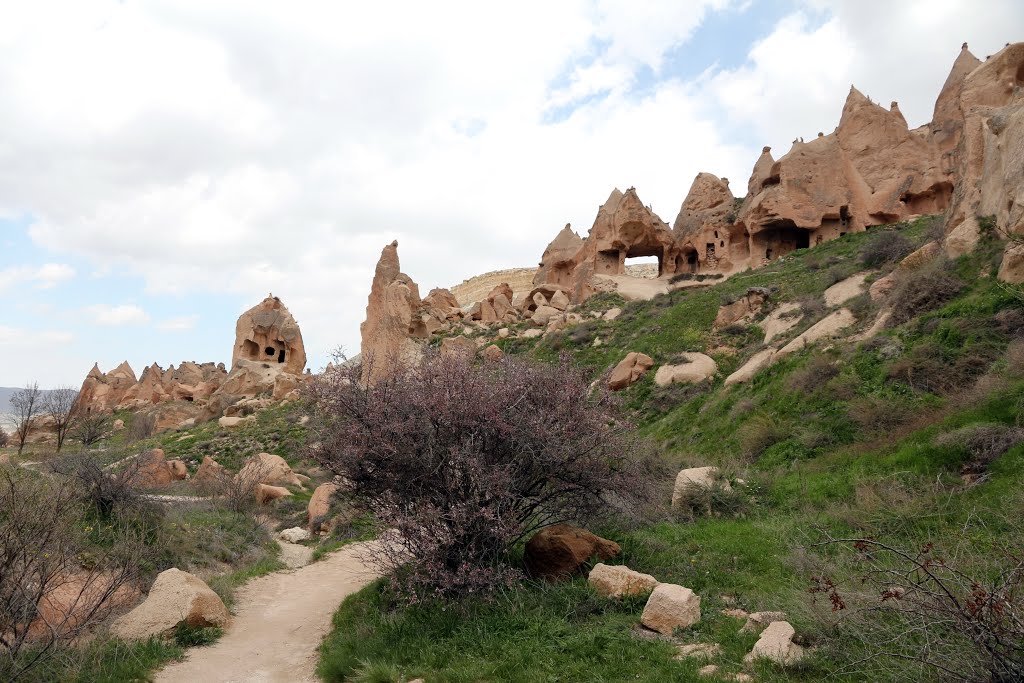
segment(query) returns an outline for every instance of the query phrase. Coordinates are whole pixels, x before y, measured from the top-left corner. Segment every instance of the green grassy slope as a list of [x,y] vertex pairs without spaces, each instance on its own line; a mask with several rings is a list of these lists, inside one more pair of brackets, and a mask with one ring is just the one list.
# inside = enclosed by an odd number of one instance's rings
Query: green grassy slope
[[[982,461],[966,434],[977,425],[1019,426],[1024,418],[1024,310],[1019,292],[999,285],[993,276],[997,245],[984,243],[977,253],[952,262],[937,261],[904,278],[886,301],[910,319],[869,341],[837,340],[808,348],[759,373],[750,384],[726,387],[723,379],[764,346],[758,322],[712,330],[718,307],[754,286],[773,288],[772,305],[799,302],[805,319],[785,336],[790,339],[829,313],[821,299],[826,287],[852,274],[869,270],[869,283],[893,270],[895,263],[866,269],[859,256],[883,228],[792,254],[766,267],[702,289],[680,290],[650,301],[626,304],[607,294],[588,301],[584,313],[623,305],[623,315],[613,322],[594,319],[540,340],[509,339],[498,342],[505,350],[549,361],[566,352],[598,379],[630,351],[646,352],[660,365],[689,350],[709,353],[719,365],[720,376],[699,386],[655,387],[652,372],[621,394],[642,432],[660,444],[665,460],[679,467],[716,464],[734,478],[735,493],[719,502],[713,515],[684,515],[649,526],[599,530],[624,546],[618,561],[665,581],[683,584],[702,596],[703,621],[681,637],[688,641],[715,640],[726,649],[717,662],[723,673],[738,672],[754,638],[737,633],[740,622],[719,612],[730,604],[753,610],[783,610],[816,652],[797,668],[782,670],[761,663],[754,672],[757,680],[880,680],[880,675],[840,671],[862,653],[835,628],[834,615],[807,592],[811,574],[833,557],[804,547],[818,540],[817,529],[883,538],[911,547],[933,541],[940,552],[957,544],[960,561],[983,572],[996,544],[1023,541],[1018,521],[1023,511],[1024,446],[1016,445],[992,461]],[[599,599],[581,579],[558,587],[528,586],[493,600],[402,608],[378,584],[343,604],[322,653],[321,673],[327,681],[394,681],[422,676],[428,681],[698,681],[698,662],[673,660],[673,647],[635,635],[643,602]],[[868,328],[881,307],[864,294],[846,304],[859,320],[849,334]],[[916,247],[934,236],[934,222],[925,219],[892,227]]]

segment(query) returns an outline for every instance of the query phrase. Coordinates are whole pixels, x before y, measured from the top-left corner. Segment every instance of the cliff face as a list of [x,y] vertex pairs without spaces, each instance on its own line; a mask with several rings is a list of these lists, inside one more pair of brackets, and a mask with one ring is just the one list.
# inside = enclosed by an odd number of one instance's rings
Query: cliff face
[[594,276],[624,274],[623,259],[634,256],[657,256],[659,277],[690,273],[730,274],[739,270],[758,267],[797,249],[808,248],[850,233],[924,214],[946,213],[946,251],[954,255],[969,251],[978,240],[977,216],[994,216],[999,231],[1007,235],[1024,233],[1021,184],[1022,164],[1020,121],[1024,87],[1024,42],[1008,46],[983,63],[963,45],[936,100],[932,122],[911,131],[896,102],[885,109],[851,87],[836,130],[805,141],[799,137],[788,152],[776,161],[766,146],[754,165],[743,201],[738,207],[726,180],[705,172],[696,176],[671,230],[641,203],[633,189],[624,194],[616,189],[600,209],[588,237],[582,240],[566,226],[545,250],[533,283],[566,287],[579,302],[595,291]]

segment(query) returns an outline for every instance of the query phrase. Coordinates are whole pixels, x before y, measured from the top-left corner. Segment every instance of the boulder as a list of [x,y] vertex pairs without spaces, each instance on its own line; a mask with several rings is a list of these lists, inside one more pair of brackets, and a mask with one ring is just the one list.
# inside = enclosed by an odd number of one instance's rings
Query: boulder
[[128,468],[123,475],[131,480],[132,484],[140,488],[148,489],[166,487],[178,478],[174,470],[165,459],[165,454],[162,449],[156,448],[137,456],[137,461]]
[[550,306],[560,311],[564,311],[570,306],[570,300],[564,291],[558,290],[552,296],[550,300]]
[[609,597],[618,598],[625,596],[644,595],[649,594],[659,583],[653,576],[632,570],[623,565],[607,565],[603,563],[597,563],[588,575],[588,582],[594,587],[598,594]]
[[551,306],[538,306],[531,317],[531,320],[536,326],[543,327],[547,325],[551,319],[561,314],[560,310]]
[[278,535],[281,540],[290,543],[298,543],[304,541],[309,540],[310,534],[308,530],[301,527],[294,527],[281,531]]
[[205,456],[192,480],[193,486],[209,488],[215,490],[224,486],[230,481],[231,475],[226,468],[221,465],[209,456]]
[[721,478],[718,468],[711,466],[685,469],[679,472],[675,481],[672,498],[672,506],[676,508],[692,489],[709,489],[717,482],[727,491],[731,488],[728,482]]
[[646,627],[666,635],[672,635],[676,628],[686,628],[700,622],[700,597],[695,594],[688,588],[673,584],[660,583],[651,594],[642,613],[641,622]]
[[302,486],[302,482],[283,458],[277,455],[266,453],[260,453],[248,459],[236,477],[243,482],[255,482],[272,485]]
[[283,487],[264,484],[257,484],[254,489],[254,496],[258,505],[265,505],[278,499],[284,497],[292,496],[293,494],[287,489]]
[[505,355],[501,348],[496,345],[492,344],[484,348],[483,354],[484,358],[490,361],[497,361],[502,359]]
[[329,514],[332,500],[339,488],[336,484],[330,483],[325,483],[318,486],[311,497],[307,507],[307,525],[312,529],[316,520],[325,518]]
[[692,658],[697,659],[713,659],[721,655],[723,651],[721,645],[714,643],[693,643],[679,646],[677,652],[676,659]]
[[125,427],[125,422],[121,419],[116,419],[112,424],[112,428],[114,432],[122,431]]
[[453,337],[447,337],[442,340],[440,348],[440,355],[447,357],[460,357],[467,361],[471,360],[475,357],[477,350],[477,344],[471,339],[463,335]]
[[774,621],[766,627],[748,655],[744,658],[744,662],[751,663],[757,659],[767,659],[784,666],[791,665],[802,659],[805,653],[801,646],[793,642],[795,630],[787,621]]
[[175,568],[159,573],[145,601],[131,611],[117,619],[111,626],[111,631],[116,637],[128,640],[139,640],[170,633],[178,623],[184,622],[193,627],[227,626],[231,617],[220,597],[199,578]]
[[934,260],[941,252],[941,247],[938,242],[932,241],[925,244],[901,260],[897,268],[904,271],[910,271],[919,269]]
[[659,367],[655,375],[654,382],[659,386],[667,386],[674,383],[682,383],[689,384],[698,383],[714,376],[718,371],[718,366],[712,358],[702,353],[685,353],[680,354],[685,363],[673,365],[664,365]]
[[620,547],[614,542],[597,536],[583,529],[564,524],[559,524],[544,528],[535,534],[526,544],[524,556],[524,563],[528,572],[532,577],[552,581],[556,581],[578,575],[589,560],[595,557],[601,560],[609,560],[621,553]]
[[644,353],[630,352],[612,371],[608,381],[608,387],[614,391],[625,389],[640,379],[654,364],[653,359]]
[[166,465],[171,475],[172,480],[184,480],[188,478],[189,474],[186,464],[181,459],[174,459],[166,461]]
[[219,418],[218,422],[219,426],[225,429],[235,429],[256,421],[255,416],[251,415],[246,417],[237,417],[239,416],[227,417],[227,416]]
[[613,321],[619,317],[622,313],[622,309],[618,307],[612,307],[605,312],[601,317],[606,321]]

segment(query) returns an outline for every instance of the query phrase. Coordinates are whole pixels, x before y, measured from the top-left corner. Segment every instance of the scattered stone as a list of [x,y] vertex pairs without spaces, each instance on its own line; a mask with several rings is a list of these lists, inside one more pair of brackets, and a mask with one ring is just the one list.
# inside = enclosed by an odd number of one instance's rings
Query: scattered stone
[[737,608],[731,608],[727,609],[721,610],[721,614],[738,619],[746,620],[750,615],[744,610]]
[[298,543],[304,541],[309,540],[310,534],[308,530],[301,527],[293,527],[282,531],[278,534],[279,538],[290,543]]
[[602,318],[607,321],[613,321],[617,319],[622,313],[622,309],[618,307],[614,307],[609,309],[603,314]]
[[583,529],[564,524],[557,524],[540,530],[525,544],[524,563],[528,572],[532,577],[552,581],[562,580],[580,574],[584,565],[594,556],[600,560],[610,560],[619,554],[621,550],[617,543],[597,536]]
[[233,429],[238,428],[253,422],[256,420],[254,414],[246,417],[230,416],[232,417],[221,417],[218,421],[219,426],[225,429]]
[[655,375],[654,382],[659,386],[665,386],[675,383],[695,384],[713,377],[718,371],[718,366],[712,358],[702,353],[687,353],[680,354],[686,362],[681,364],[671,365],[663,365],[659,367]]
[[552,318],[561,315],[559,309],[549,306],[538,306],[531,318],[532,323],[539,327],[543,327],[547,325]]
[[113,422],[112,427],[113,431],[117,432],[123,430],[125,427],[125,422],[121,419],[117,419]]
[[503,339],[510,337],[510,328],[505,327],[498,330],[498,338]]
[[544,331],[536,328],[532,328],[524,331],[521,336],[528,339],[541,337],[544,333]]
[[654,364],[653,359],[644,353],[630,352],[613,370],[608,380],[608,387],[614,391],[618,391],[626,388],[640,379]]
[[673,584],[660,583],[653,591],[642,613],[641,622],[646,627],[670,636],[676,628],[686,628],[700,621],[700,597],[695,594],[688,588]]
[[678,507],[682,500],[686,498],[694,489],[708,489],[718,482],[724,490],[731,490],[729,483],[721,478],[718,468],[710,466],[685,469],[679,472],[675,481],[672,498],[672,507]]
[[765,629],[751,651],[743,660],[748,663],[760,658],[768,659],[780,665],[787,666],[799,661],[805,654],[802,647],[792,641],[796,631],[787,621],[773,621]]
[[566,295],[564,291],[558,290],[552,296],[550,300],[550,306],[564,312],[569,307],[570,303],[568,296]]
[[117,619],[111,626],[111,632],[117,637],[128,640],[140,640],[153,636],[167,634],[182,620],[192,627],[226,626],[230,621],[230,616],[221,598],[199,578],[175,568],[159,573],[145,601],[131,611]]
[[484,358],[490,361],[497,361],[503,358],[505,355],[501,348],[493,344],[486,347],[483,352]]
[[470,360],[475,357],[477,346],[475,342],[468,337],[460,335],[455,337],[447,337],[442,340],[440,348],[440,355],[448,357],[462,357],[463,359]]
[[603,563],[599,563],[594,566],[589,575],[588,580],[600,595],[608,597],[619,598],[624,596],[643,595],[650,593],[659,583],[653,576],[632,570],[623,565],[607,565]]
[[786,617],[785,613],[778,611],[767,611],[765,612],[757,612],[749,614],[747,621],[741,629],[740,633],[756,633],[762,630],[773,621],[783,621]]
[[997,276],[1000,281],[1012,284],[1020,284],[1024,283],[1024,243],[1018,243],[1010,242],[1005,249],[1004,253]]
[[691,658],[708,659],[712,659],[722,654],[723,650],[720,644],[714,643],[693,643],[679,646],[675,659]]
[[759,313],[765,303],[771,297],[768,289],[760,287],[748,288],[746,294],[733,302],[720,307],[713,324],[714,328],[721,328],[738,322],[742,320],[751,318]]
[[294,495],[284,487],[267,485],[268,484],[257,484],[254,490],[256,502],[260,505],[265,505],[277,499]]
[[702,666],[698,671],[699,675],[704,676],[712,676],[718,673],[719,667],[715,665],[709,665]]

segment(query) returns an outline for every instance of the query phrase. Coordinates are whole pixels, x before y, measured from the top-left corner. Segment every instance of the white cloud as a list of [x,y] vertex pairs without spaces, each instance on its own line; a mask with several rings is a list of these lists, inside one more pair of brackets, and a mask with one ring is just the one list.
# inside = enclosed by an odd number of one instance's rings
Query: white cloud
[[120,326],[144,324],[149,321],[150,317],[141,307],[133,304],[112,305],[98,304],[87,307],[83,310],[89,317],[92,323],[102,326]]
[[71,279],[75,276],[76,272],[72,267],[66,264],[48,263],[38,267],[30,266],[17,266],[0,270],[0,294],[10,290],[15,286],[24,283],[32,284],[36,289],[52,289],[61,283]]
[[164,331],[186,331],[193,330],[196,326],[199,320],[199,315],[187,315],[166,319],[157,324],[157,329]]
[[[632,186],[669,223],[699,170],[728,176],[739,195],[763,143],[784,154],[790,139],[833,129],[851,82],[879,101],[898,99],[911,124],[923,122],[963,39],[983,52],[1016,36],[1001,35],[1024,24],[1024,8],[1009,0],[993,1],[983,13],[962,2],[853,3],[817,0],[779,23],[755,45],[733,47],[749,57],[738,69],[713,69],[689,83],[666,74],[665,53],[687,39],[724,1],[637,3],[606,1],[526,2],[498,9],[491,3],[307,3],[300,9],[275,2],[156,1],[144,4],[84,0],[64,3],[22,3],[7,10],[0,28],[0,129],[9,132],[0,146],[0,215],[33,215],[32,240],[45,249],[86,258],[92,271],[143,276],[147,292],[228,292],[254,303],[271,291],[282,297],[299,320],[314,359],[341,342],[354,351],[375,262],[383,245],[398,237],[404,269],[425,289],[453,284],[485,270],[535,264],[547,243],[567,221],[584,234],[611,188]],[[150,319],[140,306],[93,308],[96,324],[138,324]],[[629,88],[648,70],[661,80],[640,99]],[[579,105],[556,123],[546,121],[548,111]]]

